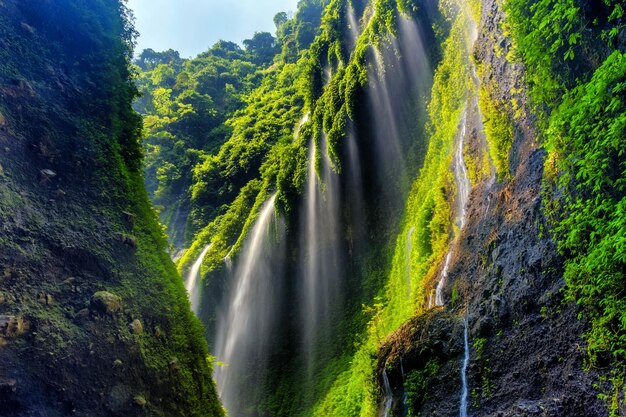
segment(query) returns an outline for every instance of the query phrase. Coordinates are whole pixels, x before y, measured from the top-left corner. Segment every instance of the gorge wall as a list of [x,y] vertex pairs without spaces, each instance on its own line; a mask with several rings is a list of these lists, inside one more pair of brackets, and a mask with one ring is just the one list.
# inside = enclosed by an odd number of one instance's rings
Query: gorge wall
[[129,416],[150,415],[223,416],[211,376],[211,368],[200,322],[191,314],[182,283],[166,251],[166,241],[147,198],[141,173],[140,144],[141,119],[130,108],[135,92],[128,69],[132,30],[123,1],[21,1],[7,0],[0,3],[0,416]]

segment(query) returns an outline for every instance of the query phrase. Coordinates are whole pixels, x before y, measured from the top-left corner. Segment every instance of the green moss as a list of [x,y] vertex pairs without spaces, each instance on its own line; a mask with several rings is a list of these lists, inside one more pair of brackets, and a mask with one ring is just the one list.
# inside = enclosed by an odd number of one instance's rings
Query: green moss
[[489,147],[489,151],[499,179],[506,179],[510,177],[509,159],[510,150],[513,142],[514,132],[512,120],[509,114],[509,105],[503,101],[497,98],[497,86],[483,86],[480,87],[479,96],[479,105],[482,113],[485,133]]
[[406,380],[404,384],[404,389],[407,396],[407,404],[409,407],[408,417],[416,417],[421,414],[415,410],[419,410],[420,406],[428,399],[428,388],[430,383],[437,375],[441,368],[441,364],[438,359],[433,358],[428,361],[423,369],[410,371],[406,376]]

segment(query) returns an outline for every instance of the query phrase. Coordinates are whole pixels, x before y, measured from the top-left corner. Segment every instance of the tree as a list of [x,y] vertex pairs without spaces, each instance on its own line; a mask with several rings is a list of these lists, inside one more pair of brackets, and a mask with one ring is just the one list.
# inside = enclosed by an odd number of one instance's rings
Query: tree
[[277,32],[279,32],[281,27],[288,21],[288,17],[286,12],[280,12],[275,15],[273,20],[277,30]]
[[268,32],[256,32],[252,39],[247,39],[243,41],[246,51],[251,54],[255,63],[259,65],[270,63],[272,61],[278,50],[275,38]]
[[150,48],[143,50],[135,62],[142,70],[146,71],[151,70],[157,66],[161,64],[173,65],[181,63],[181,59],[179,53],[173,49],[169,49],[166,51],[161,52],[157,52]]

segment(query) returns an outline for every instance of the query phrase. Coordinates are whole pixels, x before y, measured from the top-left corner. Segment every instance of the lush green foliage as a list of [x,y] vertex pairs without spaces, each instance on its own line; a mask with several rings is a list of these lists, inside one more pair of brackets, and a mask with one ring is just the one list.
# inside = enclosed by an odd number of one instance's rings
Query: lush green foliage
[[596,364],[606,354],[610,354],[620,362],[626,360],[626,300],[623,295],[626,290],[625,270],[626,262],[626,161],[623,154],[626,150],[626,56],[616,51],[596,70],[591,81],[572,90],[552,116],[547,134],[546,146],[550,153],[548,166],[555,178],[559,192],[566,195],[552,208],[559,221],[553,231],[560,244],[559,248],[566,256],[565,273],[570,297],[584,306],[592,327],[586,338],[591,359]]
[[514,134],[513,127],[508,104],[496,98],[496,93],[492,90],[498,87],[490,86],[481,86],[479,93],[479,103],[483,118],[485,134],[489,147],[490,155],[496,170],[497,175],[501,179],[508,178],[510,174],[509,169],[509,156]]
[[505,3],[508,21],[517,47],[516,53],[521,57],[528,68],[527,75],[535,100],[535,104],[541,107],[557,105],[560,98],[564,91],[575,86],[579,79],[588,77],[591,70],[599,65],[606,46],[612,47],[623,40],[626,21],[622,2],[618,0],[605,0],[592,3],[582,0],[541,0],[537,1],[511,0]]
[[409,404],[408,417],[416,417],[419,415],[414,412],[415,409],[419,409],[419,405],[423,404],[428,395],[428,385],[432,378],[436,376],[440,369],[441,365],[436,358],[428,360],[423,370],[413,370],[407,374],[405,384],[405,392],[407,395],[407,404]]
[[615,373],[614,384],[616,391],[623,387],[624,363],[626,356],[626,319],[624,315],[624,230],[624,184],[626,173],[624,168],[625,102],[624,88],[626,64],[624,57],[625,16],[622,2],[610,0],[592,3],[576,0],[542,0],[535,2],[513,0],[506,3],[507,18],[517,47],[516,53],[525,63],[535,107],[540,108],[540,125],[549,154],[546,163],[546,192],[544,200],[548,216],[553,220],[553,231],[565,260],[565,276],[569,298],[578,302],[591,327],[585,337],[591,365],[611,365]]
[[[214,218],[221,204],[232,202],[230,195],[215,195],[213,205],[200,207],[192,202],[190,188],[193,184],[193,168],[218,152],[221,145],[231,136],[233,128],[225,122],[238,110],[246,105],[245,95],[250,93],[261,81],[263,68],[270,63],[276,50],[274,38],[268,33],[257,33],[253,39],[245,41],[246,50],[231,42],[220,41],[206,52],[193,59],[181,60],[178,53],[171,50],[159,53],[149,50],[144,50],[136,61],[140,70],[137,82],[143,97],[135,104],[136,109],[144,115],[144,145],[146,153],[145,168],[146,183],[154,204],[162,213],[162,219],[168,227],[170,235],[179,246],[183,243],[187,226],[193,231],[205,226],[210,219]],[[186,215],[190,209],[193,214],[191,224],[187,224]],[[221,184],[215,188],[233,186],[220,178]]]

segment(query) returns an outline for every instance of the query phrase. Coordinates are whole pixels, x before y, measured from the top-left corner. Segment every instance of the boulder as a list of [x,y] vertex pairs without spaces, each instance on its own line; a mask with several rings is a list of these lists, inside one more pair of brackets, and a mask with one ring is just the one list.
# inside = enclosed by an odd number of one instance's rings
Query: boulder
[[134,403],[139,406],[142,407],[146,406],[147,405],[147,401],[144,396],[140,395],[138,395],[134,397]]
[[28,321],[22,317],[9,315],[0,315],[0,336],[4,337],[13,338],[21,336],[26,333],[30,329],[30,325]]
[[144,329],[141,321],[137,319],[136,319],[130,324],[130,328],[133,334],[138,335],[143,333]]
[[56,172],[49,169],[44,169],[39,172],[39,180],[42,182],[46,182],[50,181],[57,176]]
[[121,298],[114,294],[107,291],[99,291],[94,294],[91,299],[91,310],[103,314],[113,315],[121,310]]

